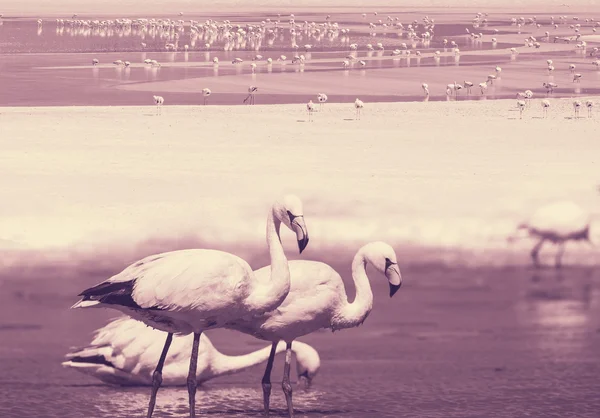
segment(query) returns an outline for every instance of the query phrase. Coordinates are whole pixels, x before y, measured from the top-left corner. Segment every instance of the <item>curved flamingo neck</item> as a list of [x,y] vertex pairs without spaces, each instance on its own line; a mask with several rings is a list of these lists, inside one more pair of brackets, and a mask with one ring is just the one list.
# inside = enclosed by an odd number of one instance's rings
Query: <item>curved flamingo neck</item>
[[274,215],[274,207],[268,213],[266,235],[270,258],[270,279],[268,282],[255,279],[257,283],[252,292],[249,299],[252,307],[265,311],[269,311],[274,309],[281,304],[289,292],[290,288],[290,274],[288,262],[284,252],[280,237],[280,229],[281,221]]
[[355,256],[352,263],[352,276],[356,291],[354,302],[344,301],[341,307],[336,314],[332,322],[332,327],[334,330],[354,327],[362,324],[369,314],[373,305],[373,295],[366,271],[366,265],[368,260],[365,256],[364,251],[361,249]]
[[[211,375],[206,378],[210,378],[237,373],[264,362],[268,360],[271,349],[271,345],[266,347],[244,355],[230,356],[215,350],[211,359],[210,366]],[[285,343],[279,343],[276,350],[277,354],[285,350]]]

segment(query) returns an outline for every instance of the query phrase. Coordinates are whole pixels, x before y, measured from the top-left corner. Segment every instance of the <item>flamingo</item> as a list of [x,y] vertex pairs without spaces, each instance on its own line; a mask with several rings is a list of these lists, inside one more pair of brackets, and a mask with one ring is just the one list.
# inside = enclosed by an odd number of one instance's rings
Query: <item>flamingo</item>
[[578,118],[579,116],[579,111],[582,105],[581,101],[577,100],[576,99],[573,103],[574,112],[575,114],[575,118]]
[[517,105],[519,109],[520,115],[520,119],[522,119],[522,115],[524,110],[526,106],[526,102],[522,100],[518,100],[517,103]]
[[428,88],[428,84],[426,83],[422,83],[422,86],[421,86],[424,92],[425,96],[429,96],[430,93]]
[[487,82],[483,82],[478,84],[479,87],[482,95],[487,91],[488,86]]
[[581,83],[579,82],[581,82],[582,74],[578,73],[573,75],[573,82]]
[[204,99],[204,105],[206,105],[208,98],[212,93],[210,89],[209,88],[205,88],[202,90],[202,94]]
[[[282,388],[286,397],[289,418],[293,416],[292,390],[289,380],[292,342],[297,338],[324,328],[329,328],[333,331],[359,326],[365,321],[373,306],[373,295],[366,272],[367,263],[372,266],[379,272],[385,275],[388,281],[390,298],[401,288],[402,279],[395,252],[388,244],[381,242],[373,242],[360,247],[352,262],[352,276],[356,289],[356,296],[353,302],[349,302],[345,291],[343,279],[331,266],[320,262],[303,260],[293,260],[289,262],[291,283],[290,291],[283,303],[274,310],[266,313],[259,317],[235,320],[228,323],[225,327],[239,331],[273,343],[270,356],[262,382],[263,390],[265,415],[269,417],[269,406],[271,387],[270,376],[277,343],[282,340],[286,342],[286,358]],[[268,276],[271,267],[265,266],[254,273],[260,277]]]
[[471,94],[471,90],[473,86],[473,83],[469,81],[464,81],[463,85],[466,90],[468,96],[469,95]]
[[154,101],[157,106],[157,113],[161,114],[161,108],[164,102],[164,98],[161,96],[153,96]]
[[250,86],[248,89],[248,96],[244,99],[243,103],[249,102],[249,104],[254,105],[255,101],[255,93],[257,92],[258,88],[255,86]]
[[543,109],[543,113],[544,117],[547,117],[548,111],[548,110],[550,107],[550,101],[546,99],[543,99],[541,103]]
[[327,95],[323,93],[319,93],[317,97],[317,99],[320,105],[320,109],[321,111],[324,104],[328,99],[328,97]]
[[356,118],[360,120],[361,111],[363,108],[364,107],[364,103],[360,100],[357,97],[354,103],[354,106],[356,110]]
[[244,316],[260,315],[276,308],[282,303],[290,289],[290,273],[279,235],[280,223],[296,233],[300,254],[309,243],[300,199],[293,195],[288,195],[274,203],[268,213],[267,226],[267,241],[272,267],[269,275],[257,277],[246,261],[230,253],[208,249],[193,249],[173,251],[149,256],[125,268],[122,272],[99,284],[80,293],[84,297],[71,308],[88,308],[109,307],[118,310],[152,327],[168,333],[161,355],[153,375],[153,382],[147,417],[151,418],[156,401],[156,395],[162,381],[162,369],[174,334],[185,335],[193,333],[193,345],[187,382],[189,397],[190,418],[195,418],[196,373],[200,335],[206,330],[222,327],[226,323]]
[[[94,377],[106,383],[124,386],[152,386],[153,379],[152,374],[155,363],[162,350],[162,332],[151,328],[138,321],[125,316],[115,319],[96,331],[93,339],[89,346],[76,349],[67,354],[63,366]],[[198,368],[196,378],[198,385],[215,378],[241,372],[268,359],[271,346],[245,355],[231,356],[219,352],[213,345],[206,334],[200,342]],[[183,336],[174,336],[163,370],[163,386],[185,386],[193,339]],[[296,357],[299,385],[303,380],[308,388],[320,369],[320,359],[317,351],[308,344],[296,341],[292,350]],[[285,350],[285,342],[277,345],[276,354]]]
[[592,111],[594,104],[592,100],[588,100],[586,101],[586,105],[588,112],[588,118],[591,118],[592,116]]
[[565,248],[566,242],[571,241],[584,241],[592,245],[589,234],[591,220],[589,214],[582,209],[581,207],[570,201],[560,201],[549,204],[538,209],[529,220],[518,225],[516,234],[509,236],[508,241],[512,242],[520,237],[519,232],[525,230],[530,237],[538,239],[537,244],[532,249],[530,254],[536,268],[540,266],[538,255],[543,244],[547,241],[549,241],[560,246],[555,257],[555,268],[561,268],[562,258]]
[[314,105],[312,101],[313,100],[309,100],[309,101],[306,106],[307,107],[307,111],[309,116],[309,121],[313,121],[312,116],[314,109]]
[[92,65],[95,66],[99,64],[99,60],[95,58],[92,60]]
[[574,72],[576,68],[576,65],[574,64],[570,64],[569,67],[571,73],[575,73]]
[[218,57],[214,57],[212,61],[214,65],[218,65],[219,64],[219,60]]

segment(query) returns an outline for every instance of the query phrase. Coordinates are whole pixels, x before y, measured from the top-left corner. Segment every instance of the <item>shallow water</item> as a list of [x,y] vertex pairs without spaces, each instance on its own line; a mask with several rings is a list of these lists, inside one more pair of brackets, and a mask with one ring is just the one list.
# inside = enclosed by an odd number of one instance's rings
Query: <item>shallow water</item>
[[[308,392],[295,388],[294,397],[298,416],[331,417],[515,417],[597,417],[600,385],[600,277],[595,269],[567,268],[561,271],[520,268],[480,269],[449,268],[430,264],[403,265],[404,287],[390,300],[386,284],[371,271],[375,301],[373,311],[362,327],[333,333],[324,331],[301,338],[320,352],[322,367]],[[110,272],[92,271],[75,279],[51,280],[41,278],[5,277],[0,288],[0,357],[1,417],[127,417],[144,415],[149,389],[112,387],[72,370],[61,368],[60,362],[70,346],[87,345],[92,331],[119,314],[106,310],[76,312],[68,310],[80,290],[107,277]],[[201,414],[219,417],[260,416],[262,403],[260,381],[264,366],[258,366],[243,373],[210,381],[200,388],[196,400]],[[209,334],[218,349],[229,354],[240,354],[264,347],[265,343],[235,332],[216,331]],[[186,417],[187,393],[185,388],[165,388],[159,392],[156,416]],[[278,416],[284,416],[285,401],[278,384],[282,371],[282,357],[278,357],[273,374],[272,407]],[[351,255],[345,252],[324,261],[331,263],[346,278]],[[265,261],[255,258],[251,265],[259,268]],[[352,298],[353,287],[346,282]]]
[[[350,29],[350,33],[331,36],[313,34],[298,29],[294,40],[286,26],[287,17],[281,16],[280,32],[257,43],[250,41],[231,42],[221,36],[205,33],[190,38],[189,24],[177,33],[164,33],[159,30],[78,28],[59,25],[52,19],[46,19],[40,27],[34,19],[5,19],[0,29],[0,83],[3,87],[0,106],[103,105],[144,105],[153,94],[164,95],[167,104],[199,104],[204,101],[199,91],[205,86],[213,89],[209,104],[241,104],[246,95],[246,87],[233,91],[222,85],[232,85],[231,80],[244,80],[259,87],[257,104],[304,103],[321,89],[325,75],[343,76],[339,83],[326,83],[329,102],[345,102],[359,95],[366,101],[423,101],[422,82],[429,83],[432,101],[454,99],[445,95],[446,85],[457,80],[469,80],[478,84],[499,65],[503,67],[503,81],[482,95],[476,86],[471,94],[462,94],[458,99],[493,99],[515,97],[516,92],[529,89],[538,94],[546,94],[542,81],[556,81],[559,85],[553,95],[557,97],[599,94],[600,71],[595,71],[585,51],[576,50],[573,42],[568,48],[542,40],[542,47],[538,54],[523,46],[522,40],[530,34],[540,38],[548,28],[549,18],[540,15],[541,29],[526,24],[521,30],[509,23],[509,14],[490,15],[488,24],[474,29],[471,22],[473,16],[462,13],[429,13],[436,21],[434,39],[428,43],[411,41],[406,36],[406,31],[388,28],[381,32],[381,25],[371,34],[366,23],[385,19],[388,14],[363,18],[357,12],[332,14],[332,20]],[[257,24],[266,19],[278,20],[275,14],[241,14],[212,16],[218,19],[230,19],[233,24]],[[353,55],[367,64],[363,67],[355,61],[348,70],[342,69],[342,62],[349,53],[352,42],[360,46]],[[415,19],[421,21],[422,14],[412,13],[388,13],[406,26]],[[297,13],[296,20],[321,23],[325,21],[324,13]],[[456,43],[462,52],[458,57],[442,55],[438,60],[431,55],[436,51],[451,55],[452,47],[443,45],[443,39]],[[583,78],[581,83],[572,83],[568,63],[576,63]],[[392,59],[390,52],[401,47],[404,42],[412,56]],[[555,75],[548,76],[545,70],[547,58],[557,60]],[[385,51],[365,51],[365,44],[383,43]],[[291,60],[297,53],[306,55],[306,65],[292,64]],[[464,30],[483,33],[483,41],[473,41]],[[263,55],[253,75],[249,63],[257,54]],[[566,23],[551,34],[563,36],[571,33]],[[163,65],[159,68],[143,65],[144,59],[155,59]],[[164,52],[167,42],[178,43],[178,52]],[[131,67],[125,68],[111,63],[118,59],[131,62]],[[202,22],[211,16],[186,15],[184,20],[194,19]],[[517,47],[525,53],[512,57],[509,51],[510,47]],[[582,23],[582,33],[591,33],[592,23]],[[342,80],[350,78],[353,89],[345,88]],[[286,55],[286,65],[276,61],[280,55]],[[241,57],[245,62],[235,65],[230,62]],[[273,65],[266,65],[266,57],[274,58]],[[101,63],[95,67],[90,64],[94,57]],[[218,67],[212,64],[213,57],[220,60]],[[310,51],[304,51],[304,44],[313,45]],[[189,52],[182,51],[184,44],[189,44]],[[417,58],[416,50],[424,54]]]

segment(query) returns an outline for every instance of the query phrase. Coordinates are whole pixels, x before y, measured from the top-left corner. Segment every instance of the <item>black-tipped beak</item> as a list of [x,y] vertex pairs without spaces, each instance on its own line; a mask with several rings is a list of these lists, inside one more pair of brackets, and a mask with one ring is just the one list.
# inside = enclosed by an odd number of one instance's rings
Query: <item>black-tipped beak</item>
[[299,240],[298,239],[298,244],[300,255],[307,246],[309,241],[309,240],[308,236],[303,236],[305,237]]
[[390,283],[389,282],[390,292],[390,298],[394,296],[394,295],[401,287],[402,283],[401,283],[398,285],[394,285]]

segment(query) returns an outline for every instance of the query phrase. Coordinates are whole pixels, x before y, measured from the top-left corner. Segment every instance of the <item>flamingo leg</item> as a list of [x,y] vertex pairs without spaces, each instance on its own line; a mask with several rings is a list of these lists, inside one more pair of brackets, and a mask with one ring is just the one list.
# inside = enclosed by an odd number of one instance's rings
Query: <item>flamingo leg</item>
[[290,373],[292,352],[291,350],[292,346],[292,342],[288,342],[286,346],[286,351],[284,371],[282,386],[283,391],[285,395],[288,408],[288,412],[289,418],[293,418],[294,414],[292,398],[292,394],[293,390],[290,381]]
[[536,267],[540,267],[538,256],[540,250],[545,240],[543,237],[534,247],[531,251],[531,257],[535,266]]
[[559,269],[560,268],[562,267],[562,257],[564,253],[566,243],[563,241],[559,243],[559,246],[558,251],[555,257],[555,268]]
[[190,363],[189,371],[187,379],[187,384],[189,396],[190,418],[195,418],[195,399],[197,383],[197,376],[196,376],[198,356],[199,344],[201,333],[194,333],[194,337],[191,356]]
[[273,342],[270,353],[266,368],[265,373],[262,380],[263,396],[264,402],[264,408],[265,416],[269,418],[269,409],[270,401],[271,385],[270,378],[274,360],[276,352],[276,348],[279,342]]
[[165,360],[170,346],[172,341],[173,335],[172,333],[168,333],[166,341],[164,346],[158,363],[153,373],[152,380],[152,390],[147,414],[147,418],[151,418],[152,416],[156,401],[156,396],[162,382],[162,371]]

